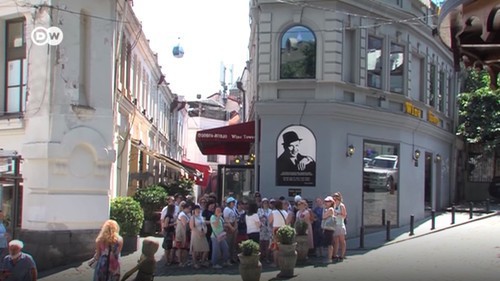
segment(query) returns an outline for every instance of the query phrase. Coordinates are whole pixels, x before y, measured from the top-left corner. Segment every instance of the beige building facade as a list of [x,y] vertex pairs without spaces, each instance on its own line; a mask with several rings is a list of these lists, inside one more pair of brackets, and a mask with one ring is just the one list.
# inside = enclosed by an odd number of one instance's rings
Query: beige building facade
[[[182,97],[177,97],[172,93],[157,61],[156,54],[150,49],[140,25],[132,10],[131,1],[84,1],[69,0],[53,2],[24,1],[22,5],[15,1],[0,1],[0,105],[0,181],[2,208],[8,230],[14,238],[25,240],[25,250],[34,255],[39,271],[92,257],[95,238],[103,222],[109,218],[110,200],[117,196],[132,195],[136,189],[151,184],[172,181],[193,171],[181,164],[180,160],[184,153],[186,111],[181,105]],[[20,177],[13,180],[14,171]]]

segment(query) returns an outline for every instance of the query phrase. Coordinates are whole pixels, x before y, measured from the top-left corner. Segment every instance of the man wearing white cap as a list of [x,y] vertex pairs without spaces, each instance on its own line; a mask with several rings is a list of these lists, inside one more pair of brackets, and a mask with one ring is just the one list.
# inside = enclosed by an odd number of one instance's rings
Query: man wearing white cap
[[235,206],[236,200],[234,197],[228,197],[226,200],[226,207],[224,208],[223,215],[225,230],[227,234],[226,240],[228,244],[229,248],[230,259],[234,262],[236,258],[236,247],[237,225],[237,218],[234,206]]
[[23,252],[22,251],[24,244],[21,240],[12,240],[9,244],[9,255],[5,256],[2,263],[0,270],[1,270],[0,280],[11,281],[37,281],[37,272],[36,265],[31,255]]

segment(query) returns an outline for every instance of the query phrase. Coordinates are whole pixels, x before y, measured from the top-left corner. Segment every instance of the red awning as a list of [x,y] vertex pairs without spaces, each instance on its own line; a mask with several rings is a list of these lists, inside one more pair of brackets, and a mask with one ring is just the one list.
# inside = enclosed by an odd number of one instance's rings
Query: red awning
[[249,122],[243,123],[210,129],[198,131],[196,135],[196,141],[203,155],[214,155],[218,154],[223,155],[244,155],[249,154],[251,147],[255,140],[255,124],[254,120]]
[[191,162],[184,160],[182,160],[182,164],[184,165],[200,171],[203,175],[202,177],[196,177],[196,184],[201,186],[202,188],[206,188],[210,179],[210,176],[212,172],[213,172],[211,167],[207,164],[203,164]]

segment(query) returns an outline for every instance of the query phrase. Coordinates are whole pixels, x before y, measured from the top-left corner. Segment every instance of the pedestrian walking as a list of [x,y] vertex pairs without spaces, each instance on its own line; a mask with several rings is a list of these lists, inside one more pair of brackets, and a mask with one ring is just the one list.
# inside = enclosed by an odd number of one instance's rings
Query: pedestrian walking
[[189,203],[185,202],[184,204],[180,204],[181,208],[182,208],[178,216],[176,225],[175,236],[175,247],[177,252],[177,256],[179,263],[179,267],[183,267],[187,266],[188,252],[190,248],[190,235],[189,226],[191,207]]
[[95,257],[97,261],[94,273],[94,281],[120,281],[120,256],[123,245],[123,239],[119,234],[120,229],[118,223],[114,220],[107,220],[103,225],[95,241],[96,243],[96,250]]
[[38,277],[38,273],[37,271],[36,264],[32,256],[22,251],[24,247],[24,243],[19,240],[13,240],[9,242],[8,247],[9,254],[3,258],[2,264],[0,268],[1,273],[0,276],[0,280],[11,281],[36,281]]

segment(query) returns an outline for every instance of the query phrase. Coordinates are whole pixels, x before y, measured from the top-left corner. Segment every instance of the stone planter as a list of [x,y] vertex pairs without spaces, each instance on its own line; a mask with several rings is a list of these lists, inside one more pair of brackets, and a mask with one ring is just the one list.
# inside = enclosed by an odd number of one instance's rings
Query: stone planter
[[130,236],[126,235],[128,236],[123,236],[123,241],[122,254],[128,254],[136,252],[138,249],[138,235],[132,236]]
[[279,265],[280,273],[278,273],[277,277],[282,278],[288,278],[294,276],[294,270],[297,260],[297,254],[296,247],[297,243],[290,244],[282,244],[280,243],[278,247],[278,261]]
[[247,256],[241,254],[237,254],[240,261],[239,268],[240,275],[243,281],[259,281],[260,279],[262,269],[262,265],[260,261],[260,253],[255,255]]
[[297,253],[297,262],[301,263],[306,261],[308,257],[309,247],[308,236],[306,235],[297,235],[296,238],[297,245],[296,249]]
[[145,220],[143,223],[142,234],[146,236],[155,234],[155,230],[156,222],[152,220]]

